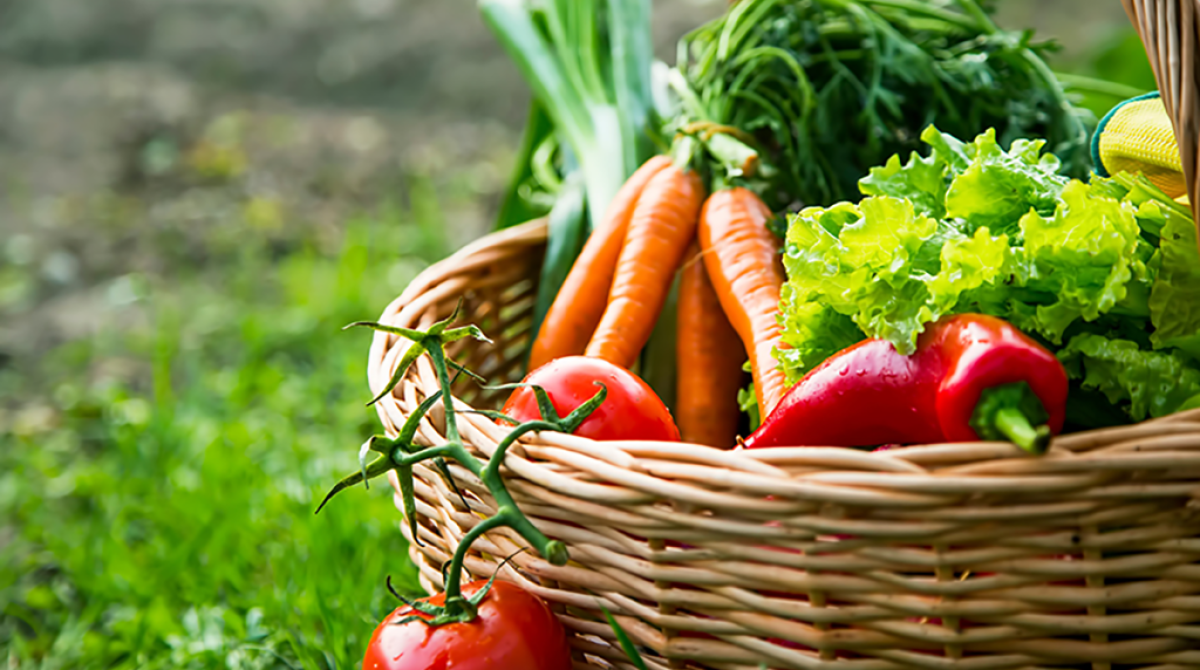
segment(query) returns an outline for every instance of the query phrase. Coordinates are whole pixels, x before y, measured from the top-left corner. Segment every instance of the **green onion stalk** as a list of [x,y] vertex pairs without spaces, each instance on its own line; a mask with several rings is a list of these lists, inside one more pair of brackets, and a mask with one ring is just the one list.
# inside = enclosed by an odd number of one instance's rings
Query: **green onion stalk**
[[[536,333],[591,230],[602,224],[607,207],[627,178],[657,150],[660,121],[652,86],[654,58],[650,24],[651,0],[478,0],[481,15],[518,68],[534,94],[516,165],[500,208],[495,228],[504,228],[547,214],[547,245],[532,316],[531,331]],[[665,384],[674,379],[673,368],[654,357],[647,357],[642,375],[668,403],[671,395]],[[664,349],[669,324],[652,336],[651,350]]]
[[[611,199],[630,174],[653,153],[651,71],[653,59],[649,0],[548,0],[536,3],[529,0],[479,0],[481,14],[531,87],[536,103],[516,177],[524,176],[526,165],[545,164],[545,154],[535,162],[537,152],[553,133],[574,155],[586,189],[590,226],[599,225]],[[499,227],[519,222],[501,219]],[[544,114],[551,124],[541,123],[538,114]],[[539,176],[531,169],[530,176]]]
[[[484,588],[467,597],[461,593],[461,576],[466,555],[475,540],[487,532],[500,527],[511,527],[542,557],[554,565],[565,565],[568,559],[568,551],[562,542],[548,538],[521,512],[504,483],[500,469],[509,448],[522,436],[535,431],[573,432],[606,398],[606,388],[599,382],[597,394],[561,418],[543,388],[533,386],[542,419],[519,423],[497,411],[471,410],[515,425],[485,462],[474,457],[462,441],[451,391],[451,369],[480,381],[479,377],[450,359],[445,352],[445,344],[468,338],[485,342],[489,341],[479,328],[473,325],[449,328],[457,316],[457,309],[455,314],[424,331],[370,322],[357,322],[346,327],[360,326],[404,337],[411,342],[385,389],[367,405],[373,404],[392,391],[419,356],[427,354],[438,378],[439,390],[425,398],[407,418],[395,438],[377,435],[368,439],[360,453],[360,470],[338,481],[317,508],[317,513],[338,493],[361,482],[367,487],[369,481],[392,471],[397,472],[404,509],[414,542],[420,546],[414,498],[413,466],[430,459],[469,510],[469,505],[450,477],[447,459],[453,460],[479,478],[496,503],[496,513],[477,523],[460,541],[452,559],[445,568],[445,605],[437,606],[423,601],[405,602],[427,618],[414,615],[402,621],[419,619],[433,626],[474,620],[477,606],[488,590]],[[445,427],[445,443],[431,446],[416,445],[415,440],[418,424],[440,400],[443,408]],[[380,455],[368,464],[366,460],[371,451]],[[509,384],[494,389],[516,388],[522,384]]]

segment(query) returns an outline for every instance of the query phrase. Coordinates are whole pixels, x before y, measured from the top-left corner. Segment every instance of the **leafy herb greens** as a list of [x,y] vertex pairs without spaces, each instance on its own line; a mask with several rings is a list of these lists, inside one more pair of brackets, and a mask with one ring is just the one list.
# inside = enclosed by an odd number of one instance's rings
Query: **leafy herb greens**
[[710,122],[751,134],[774,171],[756,175],[764,199],[776,212],[796,201],[809,205],[826,205],[858,197],[856,183],[868,170],[891,155],[918,149],[921,130],[936,120],[947,132],[964,136],[994,126],[1005,143],[1024,136],[1047,137],[1068,175],[1082,177],[1088,170],[1087,142],[1092,114],[1069,104],[1057,79],[1040,58],[1045,47],[1030,43],[1030,33],[999,30],[975,0],[917,2],[913,0],[741,0],[720,18],[693,31],[680,42],[677,73],[671,85],[680,98],[682,129],[697,122]]
[[925,157],[914,152],[906,164],[896,155],[859,182],[863,201],[808,208],[791,217],[784,257],[788,275],[781,300],[785,348],[776,353],[792,379],[796,379],[834,353],[868,336],[889,339],[901,353],[911,353],[926,324],[950,313],[980,312],[1005,318],[1058,353],[1076,384],[1099,392],[1135,420],[1170,413],[1200,392],[1200,289],[1200,264],[1191,214],[1141,177],[1123,174],[1086,183],[1060,176],[1058,158],[1041,153],[1045,142],[1017,139],[1004,151],[991,129],[966,144],[930,125],[921,136],[932,151]]

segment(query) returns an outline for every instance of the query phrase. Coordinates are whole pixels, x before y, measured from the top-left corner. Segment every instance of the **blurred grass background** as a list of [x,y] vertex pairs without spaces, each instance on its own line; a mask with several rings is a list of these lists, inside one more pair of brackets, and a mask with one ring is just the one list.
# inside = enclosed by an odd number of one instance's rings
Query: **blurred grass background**
[[[0,659],[8,670],[71,668],[342,668],[356,666],[375,623],[394,605],[382,585],[386,574],[417,591],[387,486],[351,493],[314,518],[314,505],[337,475],[355,468],[357,446],[378,428],[364,382],[368,333],[341,333],[342,323],[376,316],[418,271],[485,230],[509,170],[528,93],[466,0],[0,0]],[[1063,43],[1055,67],[1146,88],[1154,86],[1144,55],[1116,0],[1002,1],[998,18],[1007,27],[1028,26]],[[664,56],[682,31],[721,10],[722,0],[657,1],[656,38]],[[1097,97],[1088,101],[1100,113],[1116,101]]]

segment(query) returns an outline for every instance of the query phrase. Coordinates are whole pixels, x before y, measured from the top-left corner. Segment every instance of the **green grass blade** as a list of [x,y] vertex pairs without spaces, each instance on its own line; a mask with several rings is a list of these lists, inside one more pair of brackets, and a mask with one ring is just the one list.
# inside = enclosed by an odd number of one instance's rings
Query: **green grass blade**
[[637,650],[631,639],[606,608],[601,608],[610,626],[616,635],[618,642],[622,649],[633,664],[640,670],[647,670],[647,666]]

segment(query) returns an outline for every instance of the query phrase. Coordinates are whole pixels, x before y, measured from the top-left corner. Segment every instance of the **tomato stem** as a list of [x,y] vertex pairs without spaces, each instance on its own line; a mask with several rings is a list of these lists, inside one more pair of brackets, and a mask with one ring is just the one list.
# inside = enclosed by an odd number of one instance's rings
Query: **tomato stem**
[[467,532],[459,543],[447,571],[445,586],[446,597],[445,601],[448,612],[463,602],[461,591],[461,581],[462,565],[465,560],[466,555],[474,541],[487,532],[494,529],[508,524],[508,519],[503,508],[497,515],[482,520]]
[[[455,314],[423,331],[363,322],[355,324],[402,336],[413,343],[401,358],[399,368],[376,400],[385,396],[400,382],[409,366],[423,353],[428,355],[437,375],[439,390],[425,398],[404,423],[395,439],[376,435],[368,441],[362,453],[363,464],[359,471],[338,482],[320,505],[342,490],[394,470],[399,474],[401,495],[413,540],[420,547],[416,517],[412,469],[419,461],[434,460],[440,474],[453,484],[443,459],[452,458],[480,479],[497,504],[496,514],[479,522],[464,535],[446,569],[444,606],[428,619],[417,617],[432,627],[451,622],[466,622],[475,618],[478,593],[467,599],[461,593],[461,576],[466,555],[475,540],[489,531],[506,526],[514,530],[545,559],[555,565],[564,565],[568,559],[567,548],[562,542],[548,538],[521,512],[506,486],[500,471],[508,450],[523,435],[537,431],[573,432],[606,399],[607,389],[600,383],[597,394],[564,417],[560,417],[543,388],[533,386],[543,418],[516,425],[501,441],[485,463],[473,456],[462,441],[451,391],[450,367],[477,380],[478,376],[448,358],[444,351],[445,344],[468,337],[488,341],[475,325],[446,329],[457,318],[457,308]],[[414,444],[419,423],[439,400],[443,403],[446,442],[433,447]],[[366,466],[364,457],[369,450],[381,453],[380,458]],[[495,412],[478,411],[484,415],[506,418]],[[471,509],[459,492],[465,506]]]
[[460,444],[460,439],[453,399],[450,388],[450,381],[441,341],[438,346],[429,347],[428,352],[438,376],[443,400],[447,441],[451,444]]

